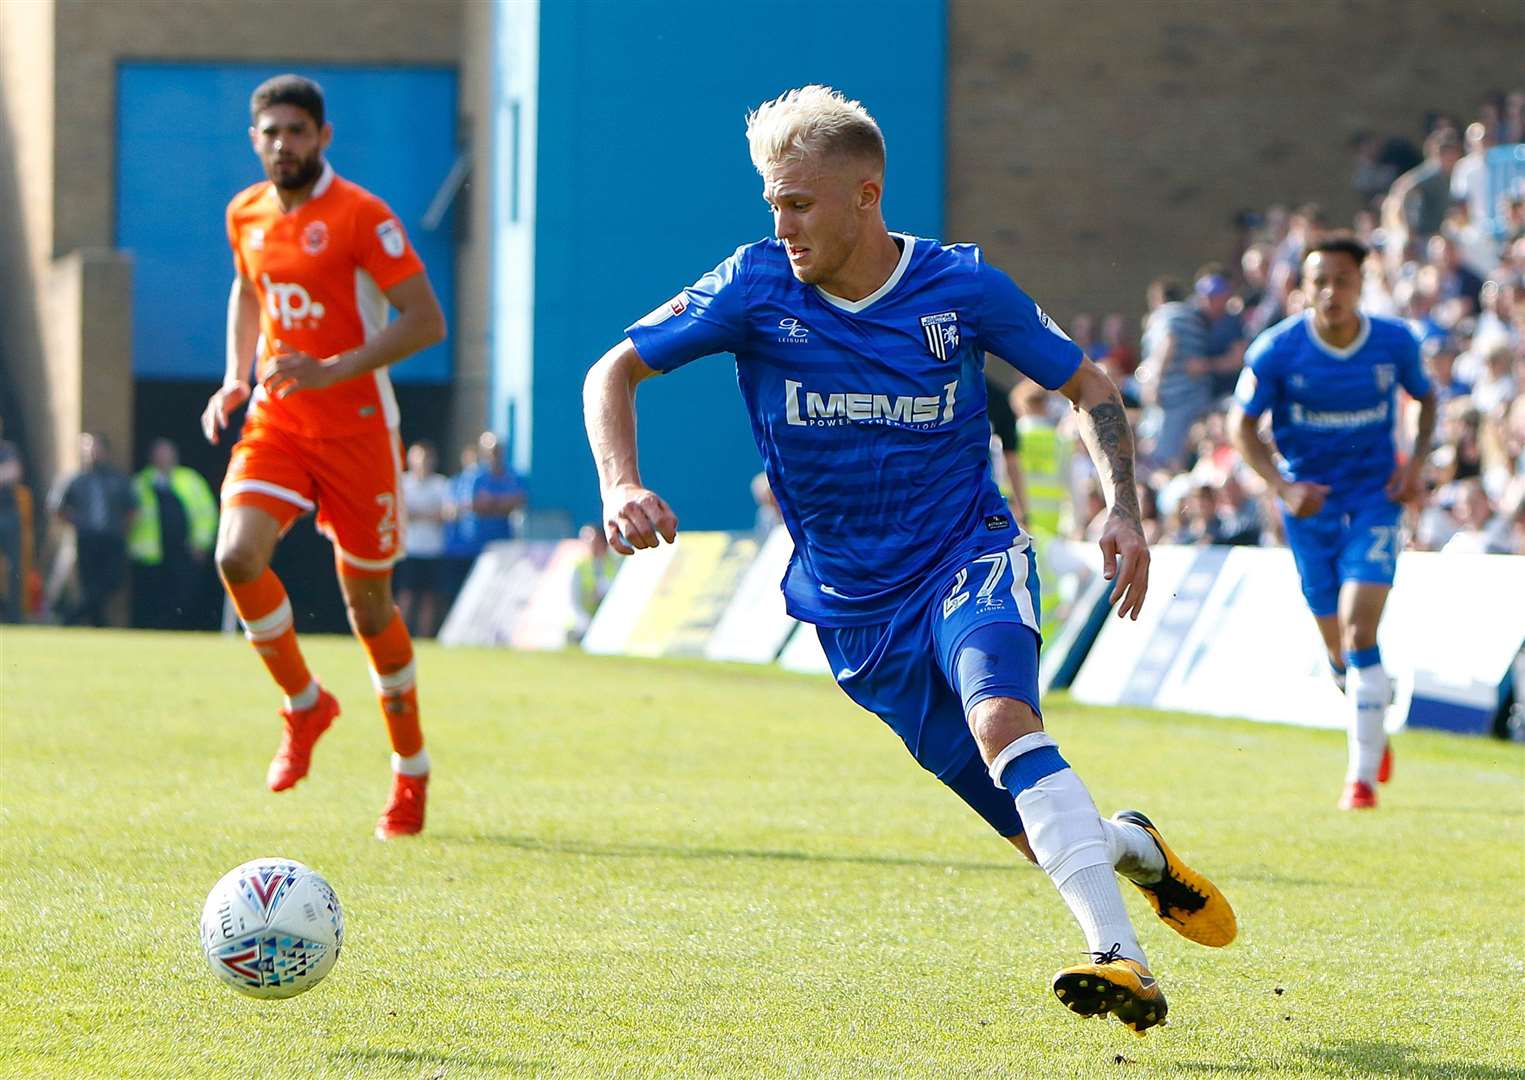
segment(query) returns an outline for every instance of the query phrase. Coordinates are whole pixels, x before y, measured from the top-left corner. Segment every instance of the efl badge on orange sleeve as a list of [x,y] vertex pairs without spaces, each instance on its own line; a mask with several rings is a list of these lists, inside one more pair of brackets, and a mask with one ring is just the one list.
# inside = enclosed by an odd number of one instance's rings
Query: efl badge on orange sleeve
[[406,241],[400,224],[394,219],[389,218],[376,227],[376,232],[385,253],[393,258],[400,258],[404,255],[406,248]]

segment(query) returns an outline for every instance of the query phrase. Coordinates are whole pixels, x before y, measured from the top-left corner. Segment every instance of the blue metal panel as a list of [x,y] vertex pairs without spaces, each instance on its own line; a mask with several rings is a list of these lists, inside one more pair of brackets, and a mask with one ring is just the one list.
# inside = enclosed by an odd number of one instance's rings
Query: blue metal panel
[[[940,235],[944,191],[945,11],[943,0],[884,0],[872,5],[814,0],[735,0],[724,5],[627,0],[621,3],[547,3],[541,4],[533,440],[531,461],[537,505],[565,508],[582,520],[599,514],[595,476],[580,422],[579,388],[587,367],[621,336],[621,330],[727,256],[735,247],[770,234],[771,222],[744,142],[745,111],[790,87],[824,81],[865,102],[885,130],[889,153],[885,206],[890,227],[929,236]],[[639,398],[643,477],[673,504],[686,528],[749,528],[754,513],[747,482],[760,465],[728,359],[710,358],[643,387]]]
[[[329,67],[132,62],[118,67],[118,128],[116,245],[134,255],[133,368],[138,377],[207,380],[220,378],[224,363],[227,296],[233,273],[223,214],[231,196],[264,177],[247,139],[249,94],[264,78],[291,69],[316,79],[324,87],[329,120],[336,130],[329,157],[338,172],[385,198],[405,225],[428,270],[448,319],[453,314],[453,219],[447,216],[438,231],[423,230],[420,220],[456,157],[456,74],[452,69]],[[393,373],[399,382],[443,383],[451,377],[450,345],[447,341],[399,365]]]

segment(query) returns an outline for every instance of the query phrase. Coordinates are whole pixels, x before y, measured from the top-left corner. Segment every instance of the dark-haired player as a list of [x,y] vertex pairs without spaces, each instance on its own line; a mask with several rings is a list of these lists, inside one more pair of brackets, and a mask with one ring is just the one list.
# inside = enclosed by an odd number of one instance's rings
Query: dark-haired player
[[[1350,810],[1376,807],[1375,784],[1387,778],[1391,763],[1384,726],[1391,685],[1377,646],[1377,629],[1393,579],[1399,547],[1401,503],[1416,497],[1435,422],[1435,395],[1421,365],[1418,342],[1402,321],[1364,314],[1358,307],[1367,248],[1349,234],[1333,234],[1312,245],[1304,256],[1302,286],[1311,308],[1264,331],[1251,345],[1238,389],[1231,434],[1244,459],[1278,494],[1304,594],[1324,640],[1331,665],[1349,703],[1348,771],[1340,806]],[[1394,434],[1399,386],[1421,403],[1415,442],[1405,462],[1397,459]],[[1259,431],[1259,419],[1267,412],[1280,465]]]
[[[339,712],[338,702],[311,676],[296,640],[290,601],[269,564],[276,544],[297,517],[316,508],[318,526],[334,543],[337,571],[352,627],[366,650],[393,749],[393,790],[375,830],[382,839],[422,830],[429,765],[419,723],[411,639],[391,595],[391,569],[402,554],[398,411],[386,367],[444,338],[445,321],[421,263],[393,212],[377,197],[336,175],[323,156],[332,138],[319,85],[293,74],[262,83],[251,98],[251,143],[269,179],[238,194],[227,208],[227,226],[236,272],[229,308],[225,379],[202,414],[205,433],[214,444],[236,408],[252,401],[222,488],[222,515],[216,555],[219,570],[249,639],[284,693],[284,736],[266,779],[275,792],[290,788],[307,774],[314,743]],[[250,362],[257,364],[257,387],[250,398]]]

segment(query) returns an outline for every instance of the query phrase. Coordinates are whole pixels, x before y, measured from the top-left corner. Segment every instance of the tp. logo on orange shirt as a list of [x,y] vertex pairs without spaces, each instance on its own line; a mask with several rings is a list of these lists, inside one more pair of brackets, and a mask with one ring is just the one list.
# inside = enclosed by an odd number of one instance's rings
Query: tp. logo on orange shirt
[[267,312],[272,319],[279,320],[284,329],[289,330],[299,327],[314,329],[318,326],[324,314],[323,303],[313,301],[307,290],[299,283],[273,282],[266,273],[260,277],[266,298]]

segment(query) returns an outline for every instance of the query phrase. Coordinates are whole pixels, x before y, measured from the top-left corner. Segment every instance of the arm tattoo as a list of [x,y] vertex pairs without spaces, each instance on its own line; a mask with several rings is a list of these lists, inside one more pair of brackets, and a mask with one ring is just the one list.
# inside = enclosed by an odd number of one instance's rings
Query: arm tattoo
[[1090,436],[1087,440],[1105,484],[1111,488],[1112,507],[1137,523],[1141,516],[1134,479],[1134,451],[1132,434],[1121,402],[1114,398],[1096,405],[1082,413],[1083,424]]

